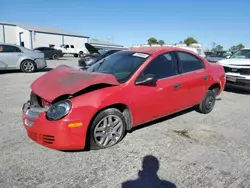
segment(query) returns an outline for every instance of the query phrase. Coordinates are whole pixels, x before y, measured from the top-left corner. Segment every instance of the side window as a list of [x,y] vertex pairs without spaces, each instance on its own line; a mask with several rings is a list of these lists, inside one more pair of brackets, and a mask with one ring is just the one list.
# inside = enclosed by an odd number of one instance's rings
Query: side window
[[13,53],[20,52],[22,51],[18,48],[14,46],[3,45],[3,52],[9,53]]
[[72,48],[74,48],[74,45],[69,46]]
[[197,57],[189,53],[185,52],[177,52],[177,57],[178,55],[180,66],[183,74],[184,73],[190,72],[202,69],[206,68],[205,67],[203,61]]
[[69,45],[65,45],[65,48],[69,48]]
[[178,74],[176,66],[176,62],[175,61],[170,53],[165,53],[167,54],[160,55],[151,61],[148,65],[143,72],[143,75],[149,74],[153,74],[156,75],[157,79],[161,79],[177,75]]

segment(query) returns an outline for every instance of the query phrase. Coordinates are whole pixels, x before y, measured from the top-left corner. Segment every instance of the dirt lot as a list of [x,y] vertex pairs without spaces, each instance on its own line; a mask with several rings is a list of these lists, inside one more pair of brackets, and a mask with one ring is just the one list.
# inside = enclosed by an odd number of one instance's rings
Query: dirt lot
[[[237,91],[224,91],[218,99],[214,111],[208,115],[203,115],[191,110],[186,111],[150,124],[127,134],[124,140],[114,147],[105,150],[84,152],[63,152],[45,148],[35,143],[28,138],[21,122],[21,108],[23,103],[27,101],[30,90],[29,85],[36,78],[45,72],[26,74],[19,72],[7,71],[0,72],[0,105],[0,187],[4,188],[13,187],[84,187],[89,188],[142,187],[147,188],[150,181],[155,184],[164,183],[164,187],[190,187],[195,188],[208,187],[250,187],[250,94]],[[72,58],[54,61],[48,61],[48,65],[52,68],[60,64],[65,64],[77,67],[77,58]],[[144,170],[141,166],[144,161]],[[159,169],[156,168],[159,162]]]

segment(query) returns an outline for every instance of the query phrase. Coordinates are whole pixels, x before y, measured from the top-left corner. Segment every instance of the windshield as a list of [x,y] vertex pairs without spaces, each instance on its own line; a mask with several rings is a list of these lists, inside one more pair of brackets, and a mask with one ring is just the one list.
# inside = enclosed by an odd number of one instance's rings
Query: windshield
[[241,50],[232,55],[230,59],[250,59],[250,49],[244,49],[246,50]]
[[145,61],[149,56],[149,54],[132,52],[133,51],[122,51],[113,54],[104,58],[100,60],[96,63],[88,68],[86,71],[91,72],[96,72],[114,75],[118,82],[121,83],[126,82],[136,71]]

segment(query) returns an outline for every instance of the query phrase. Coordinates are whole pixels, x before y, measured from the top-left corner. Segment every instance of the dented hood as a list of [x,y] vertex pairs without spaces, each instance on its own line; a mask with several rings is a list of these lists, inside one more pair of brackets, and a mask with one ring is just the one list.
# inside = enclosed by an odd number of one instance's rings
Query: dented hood
[[64,65],[62,65],[52,70],[40,77],[35,80],[31,85],[31,90],[36,94],[45,100],[49,102],[51,102],[58,97],[66,94],[70,94],[71,95],[81,90],[93,85],[100,84],[119,85],[119,83],[114,76],[110,74],[92,73],[80,70],[75,69],[71,67]]

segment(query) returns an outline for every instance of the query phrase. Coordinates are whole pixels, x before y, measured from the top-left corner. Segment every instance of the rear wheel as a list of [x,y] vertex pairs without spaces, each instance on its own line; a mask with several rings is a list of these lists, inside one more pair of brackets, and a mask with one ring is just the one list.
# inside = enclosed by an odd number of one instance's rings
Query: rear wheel
[[84,55],[82,51],[80,51],[79,54],[80,59],[82,56],[83,58],[83,54]]
[[56,60],[60,57],[56,54],[54,54],[52,57],[53,60]]
[[210,113],[213,109],[215,104],[216,99],[216,95],[214,91],[208,90],[203,100],[196,108],[197,111],[201,113],[206,114]]
[[91,126],[89,134],[90,138],[90,149],[102,149],[110,147],[115,145],[122,140],[125,134],[126,130],[126,123],[125,119],[123,115],[119,110],[114,108],[110,108],[103,111],[98,114],[95,118]]
[[21,71],[26,73],[30,73],[35,72],[37,68],[35,62],[34,62],[30,60],[25,60],[21,63],[20,67]]
[[74,54],[74,57],[78,57],[78,54]]

